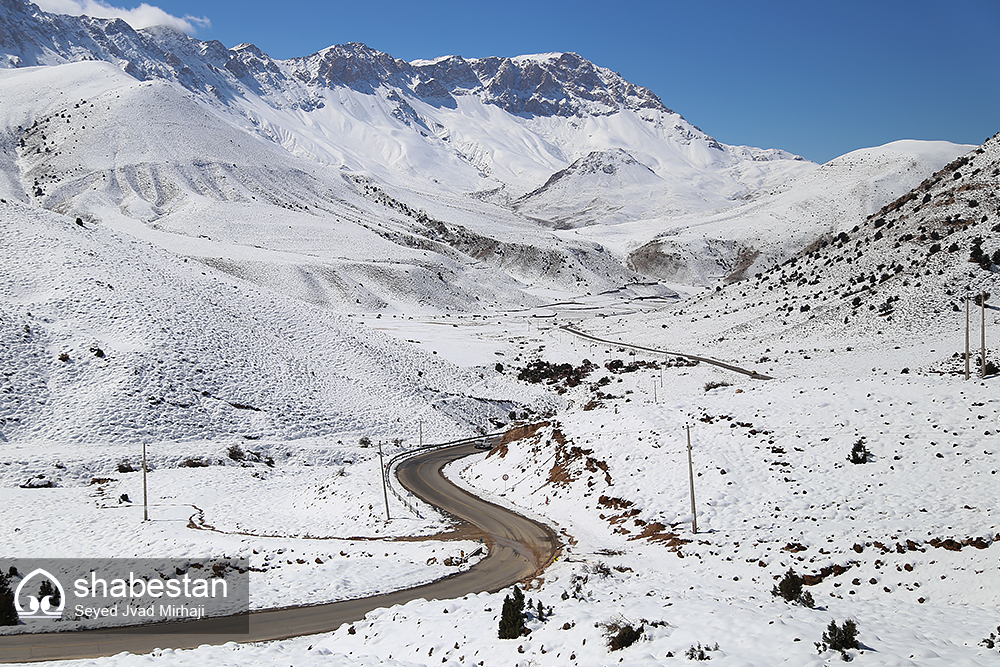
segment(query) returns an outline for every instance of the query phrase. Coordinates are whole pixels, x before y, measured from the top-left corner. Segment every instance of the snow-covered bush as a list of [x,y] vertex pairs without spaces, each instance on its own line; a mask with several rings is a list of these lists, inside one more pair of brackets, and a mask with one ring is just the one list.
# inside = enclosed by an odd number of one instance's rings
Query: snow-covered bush
[[498,628],[498,639],[513,639],[522,636],[525,630],[524,613],[525,600],[522,591],[515,585],[511,595],[505,596]]
[[870,461],[871,455],[870,451],[866,447],[864,438],[861,438],[854,443],[853,447],[848,459],[851,463],[858,464],[864,464]]
[[794,603],[796,602],[810,608],[814,606],[814,600],[811,594],[807,591],[803,591],[803,579],[791,567],[786,573],[778,585],[772,588],[772,596],[781,597],[787,601]]
[[840,627],[835,621],[831,621],[827,629],[822,636],[822,641],[816,644],[818,652],[822,653],[828,650],[839,651],[845,661],[851,660],[847,650],[861,648],[857,638],[858,631],[856,622],[852,619],[846,619]]

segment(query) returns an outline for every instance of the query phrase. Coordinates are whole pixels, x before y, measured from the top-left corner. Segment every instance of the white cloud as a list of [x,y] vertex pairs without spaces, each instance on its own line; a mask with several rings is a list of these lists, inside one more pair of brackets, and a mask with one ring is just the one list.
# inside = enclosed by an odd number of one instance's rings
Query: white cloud
[[202,17],[186,16],[182,18],[171,15],[160,8],[143,3],[138,8],[128,9],[112,6],[100,0],[36,0],[35,2],[43,11],[76,16],[85,15],[97,18],[120,18],[136,29],[154,26],[167,26],[187,34],[194,34],[198,28],[205,28],[211,25],[209,19]]

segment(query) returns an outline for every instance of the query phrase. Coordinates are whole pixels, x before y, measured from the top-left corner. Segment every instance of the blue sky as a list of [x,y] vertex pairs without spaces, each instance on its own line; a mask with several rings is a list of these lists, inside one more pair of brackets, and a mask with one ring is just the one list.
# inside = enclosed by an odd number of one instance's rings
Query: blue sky
[[[486,3],[446,0],[427,3],[393,0],[343,1],[286,0],[280,3],[251,0],[149,0],[170,15],[204,17],[211,25],[196,28],[195,37],[218,40],[228,46],[250,41],[277,59],[306,55],[333,44],[358,41],[405,60],[452,54],[475,57],[571,50],[654,91],[665,104],[724,143],[783,148],[821,163],[855,149],[909,138],[979,144],[1000,129],[1000,0],[839,0],[725,0],[621,2],[520,0]],[[136,6],[120,0],[109,4],[130,8]]]

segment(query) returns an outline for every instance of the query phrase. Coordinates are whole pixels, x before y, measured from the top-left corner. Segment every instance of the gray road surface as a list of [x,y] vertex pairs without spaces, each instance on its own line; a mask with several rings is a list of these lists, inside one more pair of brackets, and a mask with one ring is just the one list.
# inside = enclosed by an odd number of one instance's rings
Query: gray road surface
[[246,634],[232,617],[209,619],[179,624],[179,628],[198,624],[199,634],[182,631],[154,633],[138,628],[5,636],[0,636],[0,662],[28,662],[46,660],[88,658],[113,655],[123,651],[141,654],[160,648],[189,648],[201,645],[272,640],[331,631],[346,623],[358,620],[371,610],[405,603],[415,599],[439,599],[458,598],[470,593],[499,590],[539,573],[550,563],[558,547],[558,539],[549,528],[482,500],[454,486],[443,477],[440,469],[447,463],[478,451],[469,443],[426,452],[398,465],[397,474],[402,484],[431,504],[478,527],[490,549],[489,555],[467,571],[422,586],[371,597],[321,605],[255,612],[249,618],[250,634]]

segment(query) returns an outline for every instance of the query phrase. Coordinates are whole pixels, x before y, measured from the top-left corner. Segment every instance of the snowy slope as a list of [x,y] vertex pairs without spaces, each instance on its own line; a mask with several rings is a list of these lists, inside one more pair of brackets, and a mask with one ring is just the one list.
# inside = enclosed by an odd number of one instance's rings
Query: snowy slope
[[[883,341],[919,339],[932,333],[951,335],[952,343],[932,356],[899,365],[955,371],[959,362],[950,356],[959,350],[964,322],[964,298],[982,292],[996,294],[1000,239],[998,179],[1000,172],[1000,142],[995,136],[981,146],[961,156],[900,197],[867,217],[814,244],[777,266],[745,282],[728,285],[683,309],[683,319],[701,317],[695,314],[713,312],[715,335],[773,339],[776,324],[787,338],[805,343],[835,340],[877,346]],[[986,309],[987,320],[995,321],[996,310]],[[979,247],[981,260],[972,261],[975,247]]]
[[[514,206],[520,213],[557,228],[571,228],[591,224],[611,224],[649,216],[649,200],[656,201],[661,193],[670,187],[668,183],[621,149],[594,151],[554,174],[540,187],[515,201]],[[590,202],[581,201],[589,196]]]
[[657,226],[639,223],[619,231],[587,230],[586,235],[599,242],[613,243],[615,238],[623,236],[635,245],[645,234],[653,236],[649,242],[623,250],[628,253],[630,266],[649,276],[670,282],[710,284],[721,278],[728,281],[741,280],[784,260],[819,239],[829,237],[854,226],[886,204],[917,186],[923,179],[972,147],[944,142],[926,142],[907,140],[849,153],[774,188],[753,194],[745,204],[709,213],[675,217]]
[[[390,455],[410,445],[493,429],[527,416],[547,423],[449,471],[459,483],[557,527],[564,552],[527,593],[553,611],[549,622],[529,617],[530,634],[513,641],[495,639],[504,592],[384,609],[324,637],[100,659],[87,664],[678,665],[699,644],[719,665],[840,664],[839,654],[815,649],[830,620],[856,619],[863,647],[849,653],[859,665],[996,665],[997,653],[982,643],[997,623],[997,375],[965,383],[961,357],[965,293],[997,292],[999,139],[976,148],[908,141],[853,153],[820,167],[778,151],[720,145],[667,107],[652,93],[573,54],[405,62],[355,43],[279,62],[247,44],[229,49],[163,29],[133,30],[122,22],[47,15],[17,0],[0,0],[0,276],[0,497],[9,514],[0,542],[6,553],[247,555],[257,568],[254,607],[338,599],[420,582],[453,571],[441,561],[467,544],[393,540],[449,527],[425,507],[420,519],[392,498],[392,522],[383,521],[377,454],[358,439],[383,440]],[[714,368],[581,340],[553,326],[569,320],[604,338],[721,358],[779,378],[767,383]],[[138,508],[114,497],[139,494],[138,476],[125,470],[145,441],[152,451],[155,521],[138,526]],[[518,372],[535,359],[595,368],[575,387],[521,381]],[[774,598],[770,589],[790,567],[809,575],[814,609]],[[677,304],[663,285],[642,285],[640,273],[696,285],[746,277]],[[692,422],[700,534],[692,536],[683,423]],[[609,650],[607,624],[643,625],[640,642],[620,652]],[[859,439],[872,454],[864,466],[846,461]],[[236,460],[228,454],[234,444],[261,460]],[[42,474],[54,488],[20,488]],[[999,323],[993,307],[986,310],[988,332]],[[997,359],[995,335],[989,334],[987,357]]]
[[537,281],[565,287],[583,280],[603,290],[627,282],[632,274],[616,259],[603,255],[595,244],[562,241],[510,212],[468,197],[432,197],[404,190],[389,191],[364,174],[348,173],[296,158],[272,143],[232,125],[229,117],[168,81],[137,82],[102,63],[77,63],[0,72],[0,89],[22,104],[6,106],[6,195],[97,224],[108,225],[182,255],[199,258],[238,276],[317,304],[351,310],[476,309],[490,304],[517,307],[535,302],[522,288]]
[[422,418],[428,433],[451,433],[492,427],[489,419],[503,419],[524,394],[481,372],[459,369],[417,346],[402,343],[326,310],[264,291],[203,266],[106,229],[79,226],[66,219],[10,203],[0,204],[6,249],[2,261],[3,357],[2,432],[5,443],[103,443],[112,448],[144,439],[178,441],[193,439],[294,438],[382,432],[398,419]]

